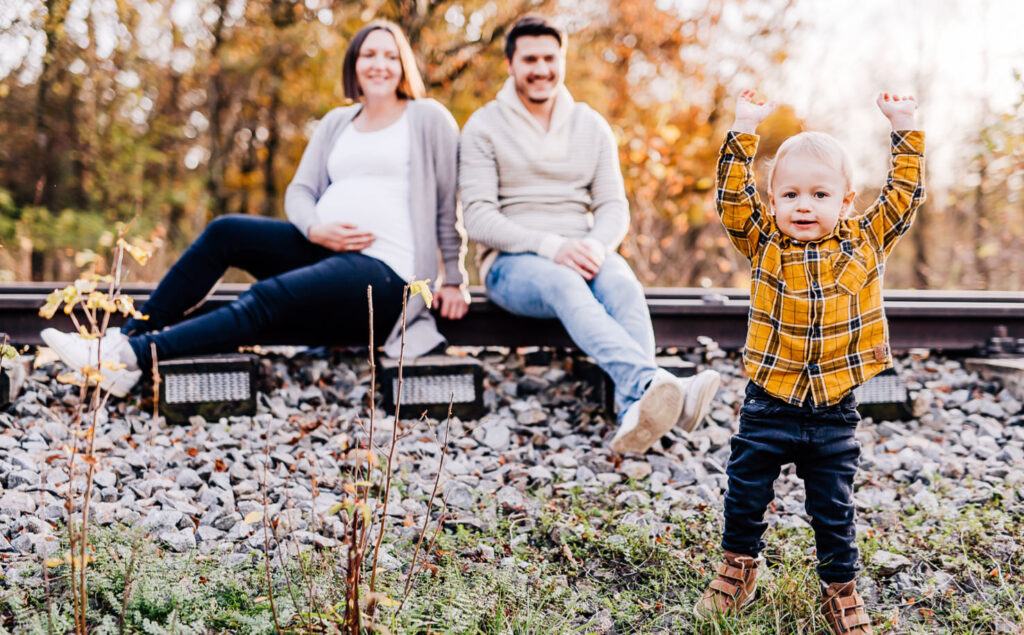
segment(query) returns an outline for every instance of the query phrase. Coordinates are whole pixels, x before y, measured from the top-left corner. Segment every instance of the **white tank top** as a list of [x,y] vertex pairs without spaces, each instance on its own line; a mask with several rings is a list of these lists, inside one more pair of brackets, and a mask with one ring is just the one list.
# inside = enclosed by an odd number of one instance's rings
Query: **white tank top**
[[327,165],[330,184],[316,204],[316,214],[320,223],[347,223],[377,236],[375,242],[361,253],[383,261],[408,283],[414,275],[414,241],[410,211],[411,130],[406,109],[397,121],[382,129],[370,132],[359,132],[352,123],[345,128],[329,154]]

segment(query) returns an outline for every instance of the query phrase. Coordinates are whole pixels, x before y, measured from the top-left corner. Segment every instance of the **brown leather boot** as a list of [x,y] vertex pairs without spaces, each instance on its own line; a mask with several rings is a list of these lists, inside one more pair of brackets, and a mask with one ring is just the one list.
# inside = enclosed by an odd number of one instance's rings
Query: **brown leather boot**
[[828,585],[822,584],[822,589],[824,602],[821,610],[834,634],[838,635],[872,635],[871,621],[864,608],[864,601],[861,595],[856,592],[854,580],[846,583],[833,583]]
[[725,561],[717,565],[716,572],[717,574],[694,607],[694,614],[700,618],[709,619],[719,614],[727,614],[737,611],[754,599],[757,582],[758,567],[756,558],[726,551]]

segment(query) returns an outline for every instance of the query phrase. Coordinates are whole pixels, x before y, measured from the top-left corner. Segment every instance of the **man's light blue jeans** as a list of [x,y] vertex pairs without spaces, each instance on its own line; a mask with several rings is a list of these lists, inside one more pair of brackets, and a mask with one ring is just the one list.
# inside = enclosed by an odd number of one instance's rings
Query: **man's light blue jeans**
[[486,276],[485,284],[490,300],[509,312],[526,317],[559,319],[575,344],[612,378],[615,388],[615,401],[620,415],[639,398],[656,371],[654,333],[642,286],[624,259],[613,252],[607,257],[597,275],[590,282],[571,269],[536,254],[503,254],[497,257]]

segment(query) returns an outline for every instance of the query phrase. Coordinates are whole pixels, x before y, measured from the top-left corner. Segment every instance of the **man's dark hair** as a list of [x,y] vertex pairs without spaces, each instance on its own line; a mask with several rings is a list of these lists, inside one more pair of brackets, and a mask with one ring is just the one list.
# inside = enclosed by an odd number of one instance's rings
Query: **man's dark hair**
[[534,14],[529,14],[518,19],[506,36],[505,45],[505,57],[511,62],[516,49],[516,40],[523,36],[553,36],[557,41],[560,48],[564,46],[564,33],[556,27],[545,17]]

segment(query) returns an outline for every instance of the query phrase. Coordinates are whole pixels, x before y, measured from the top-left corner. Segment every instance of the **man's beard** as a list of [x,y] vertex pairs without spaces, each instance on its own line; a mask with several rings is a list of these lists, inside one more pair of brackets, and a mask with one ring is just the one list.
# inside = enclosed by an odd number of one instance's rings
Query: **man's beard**
[[[551,92],[548,96],[541,98],[535,98],[530,96],[529,89],[529,81],[524,81],[521,86],[517,85],[518,91],[523,98],[530,103],[540,105],[553,100],[557,92],[554,85]],[[553,85],[557,82],[553,79],[550,79]]]

